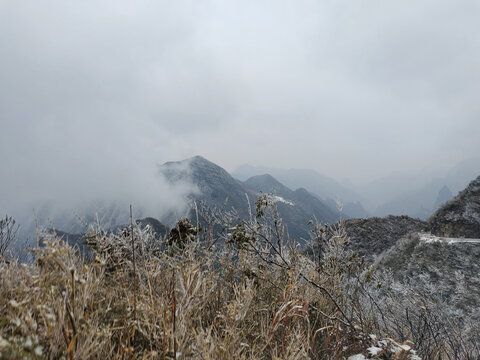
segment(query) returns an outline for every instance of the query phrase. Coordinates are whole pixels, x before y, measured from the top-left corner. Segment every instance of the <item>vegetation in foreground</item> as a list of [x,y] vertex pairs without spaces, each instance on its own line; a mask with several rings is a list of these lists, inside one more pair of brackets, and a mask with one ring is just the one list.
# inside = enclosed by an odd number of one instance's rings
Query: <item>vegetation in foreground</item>
[[160,241],[148,226],[142,229],[134,223],[117,234],[104,232],[92,227],[86,237],[92,251],[90,258],[85,258],[53,233],[43,233],[44,247],[34,251],[35,262],[28,264],[3,261],[0,265],[0,356],[6,359],[98,359],[364,359],[475,358],[478,352],[454,330],[444,326],[425,300],[409,294],[407,303],[401,298],[388,295],[390,286],[386,277],[380,282],[373,269],[344,248],[347,238],[342,224],[331,227],[312,225],[312,237],[308,256],[290,241],[274,206],[267,195],[257,201],[249,220],[232,227],[229,214],[213,209],[197,213],[203,228],[184,219]]

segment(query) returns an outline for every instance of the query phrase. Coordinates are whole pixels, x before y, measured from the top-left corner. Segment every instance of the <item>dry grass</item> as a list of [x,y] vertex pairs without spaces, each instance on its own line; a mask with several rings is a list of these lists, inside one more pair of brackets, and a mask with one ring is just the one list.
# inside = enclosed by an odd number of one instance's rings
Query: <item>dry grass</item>
[[374,316],[366,308],[361,319],[356,314],[363,311],[360,302],[353,304],[345,294],[345,277],[354,269],[352,257],[343,251],[344,238],[341,228],[317,233],[323,244],[316,260],[311,260],[275,237],[285,234],[274,228],[254,218],[231,229],[225,246],[206,246],[200,235],[189,237],[189,241],[156,240],[150,229],[133,228],[134,262],[132,254],[132,229],[127,227],[121,234],[109,234],[93,230],[87,237],[94,250],[94,260],[83,261],[78,253],[54,235],[44,235],[45,246],[38,251],[38,264],[0,264],[0,356],[6,359],[30,358],[73,359],[330,359],[347,358],[351,355],[397,359],[417,359],[411,343],[397,343],[385,334],[370,335],[372,331],[380,329]]

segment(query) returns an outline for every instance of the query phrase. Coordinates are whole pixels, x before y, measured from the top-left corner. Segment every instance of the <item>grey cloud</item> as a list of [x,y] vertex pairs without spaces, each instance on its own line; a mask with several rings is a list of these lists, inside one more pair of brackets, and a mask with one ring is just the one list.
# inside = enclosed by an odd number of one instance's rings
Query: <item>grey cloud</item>
[[399,2],[309,1],[135,1],[91,1],[73,2],[53,1],[5,1],[0,4],[0,146],[2,166],[0,210],[11,212],[14,206],[32,207],[33,203],[52,198],[68,206],[77,199],[105,197],[148,201],[151,193],[158,194],[159,203],[173,205],[182,199],[184,190],[171,191],[155,177],[155,164],[200,154],[230,170],[242,163],[282,167],[311,168],[332,176],[363,182],[397,171],[422,172],[426,167],[440,172],[480,153],[480,107],[477,95],[480,91],[480,36],[477,31],[480,8],[475,1],[403,1]]

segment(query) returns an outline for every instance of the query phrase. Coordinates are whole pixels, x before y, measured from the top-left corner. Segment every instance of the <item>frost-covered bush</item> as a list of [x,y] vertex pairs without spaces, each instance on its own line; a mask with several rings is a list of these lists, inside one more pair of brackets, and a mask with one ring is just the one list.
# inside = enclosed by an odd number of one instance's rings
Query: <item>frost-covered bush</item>
[[7,215],[6,214],[5,218],[0,219],[0,263],[6,261],[10,255],[9,253],[12,249],[13,244],[15,241],[19,228],[19,226],[13,218]]

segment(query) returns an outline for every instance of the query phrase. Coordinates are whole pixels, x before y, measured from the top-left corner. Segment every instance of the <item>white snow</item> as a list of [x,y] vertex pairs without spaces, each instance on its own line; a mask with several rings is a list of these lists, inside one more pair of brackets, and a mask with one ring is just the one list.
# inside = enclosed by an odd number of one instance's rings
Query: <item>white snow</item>
[[291,206],[294,206],[294,203],[283,198],[283,197],[276,195],[269,195],[268,199],[273,202],[275,203],[278,202],[284,203]]
[[367,358],[362,354],[355,354],[357,355],[353,355],[348,358],[348,360],[364,360]]
[[370,354],[371,356],[375,356],[383,350],[384,349],[377,347],[373,346],[367,349],[367,350]]
[[39,346],[36,347],[34,351],[35,355],[40,356],[42,355],[43,351],[43,347],[39,345]]

